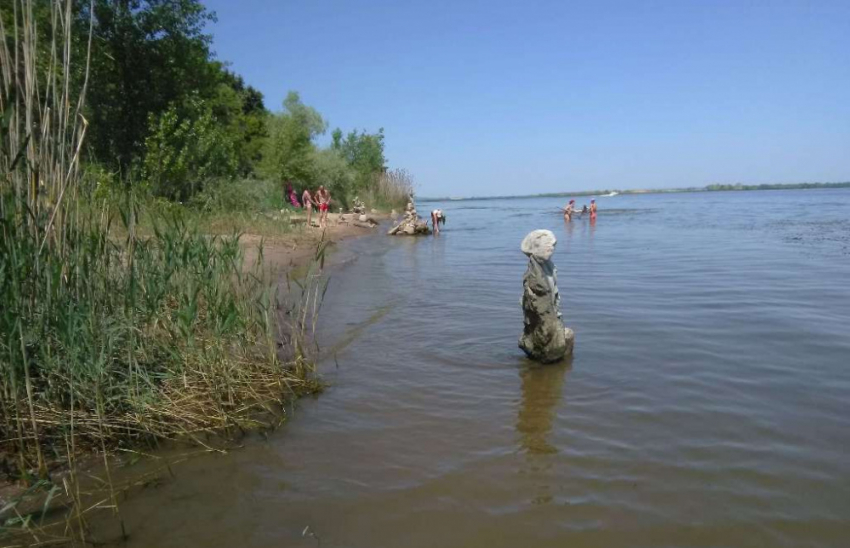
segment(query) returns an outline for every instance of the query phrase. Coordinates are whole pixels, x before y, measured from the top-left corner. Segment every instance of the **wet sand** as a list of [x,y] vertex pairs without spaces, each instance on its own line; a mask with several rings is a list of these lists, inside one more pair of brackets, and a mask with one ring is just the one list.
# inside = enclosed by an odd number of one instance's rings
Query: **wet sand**
[[[274,272],[283,273],[293,268],[303,266],[315,256],[317,248],[322,241],[327,241],[333,248],[342,241],[374,234],[386,229],[387,215],[370,215],[370,217],[381,220],[383,224],[371,229],[357,226],[349,222],[339,222],[339,214],[330,214],[327,229],[315,227],[295,231],[285,236],[270,237],[249,233],[243,235],[240,241],[245,252],[245,266],[250,267],[257,260],[259,245],[262,241],[264,261]],[[300,216],[294,216],[293,221],[304,221]]]

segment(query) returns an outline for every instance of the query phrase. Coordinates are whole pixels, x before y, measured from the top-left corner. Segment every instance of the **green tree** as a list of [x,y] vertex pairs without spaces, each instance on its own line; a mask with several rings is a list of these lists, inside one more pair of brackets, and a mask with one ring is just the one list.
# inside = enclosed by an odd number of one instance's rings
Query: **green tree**
[[217,88],[215,97],[211,102],[213,113],[228,126],[228,131],[233,135],[236,148],[239,174],[244,177],[251,175],[259,164],[262,157],[262,150],[267,133],[266,122],[269,113],[265,107],[262,93],[244,82],[243,78],[225,69],[221,73],[221,82]]
[[313,158],[313,171],[312,180],[317,184],[325,185],[331,194],[334,201],[334,206],[348,207],[354,195],[354,187],[356,180],[356,173],[349,165],[339,151],[332,148],[328,148],[314,151]]
[[[180,103],[195,95],[209,100],[213,97],[220,81],[221,65],[211,61],[210,36],[203,31],[207,23],[214,20],[214,14],[208,11],[199,0],[93,0],[94,22],[91,69],[87,98],[90,128],[87,140],[98,159],[125,170],[142,154],[150,126],[148,122],[151,115],[158,117],[172,105]],[[90,1],[80,0],[78,22],[81,29],[89,29]]]
[[302,103],[297,92],[290,91],[283,103],[284,111],[269,116],[267,120],[268,137],[263,148],[262,171],[265,176],[282,183],[289,180],[298,181],[302,183],[311,183],[315,180],[316,172],[315,167],[316,151],[315,138],[326,131],[327,124],[320,114],[313,108]]
[[232,178],[238,171],[238,159],[233,136],[227,131],[227,127],[216,118],[209,104],[196,97],[180,109],[174,104],[160,116],[150,115],[150,134],[145,143],[143,174],[145,180],[157,195],[176,200],[186,200],[203,189],[204,185],[214,178]]
[[344,139],[341,129],[336,129],[332,134],[331,148],[339,152],[356,174],[355,189],[361,191],[370,187],[376,175],[386,170],[386,159],[384,155],[384,135],[382,127],[376,133],[370,134],[366,132],[351,131]]

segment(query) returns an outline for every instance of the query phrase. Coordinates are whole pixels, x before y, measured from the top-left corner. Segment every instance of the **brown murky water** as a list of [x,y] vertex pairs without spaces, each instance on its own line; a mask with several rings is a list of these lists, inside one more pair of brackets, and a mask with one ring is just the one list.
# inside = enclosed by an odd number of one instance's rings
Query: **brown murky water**
[[[595,227],[583,220],[564,226],[551,201],[536,200],[441,203],[450,221],[442,237],[416,240],[374,237],[349,244],[358,259],[334,271],[322,321],[323,372],[333,386],[321,397],[301,402],[292,421],[267,439],[248,440],[243,450],[193,459],[174,468],[175,476],[132,497],[122,505],[132,547],[424,547],[847,546],[850,527],[850,191],[812,191],[617,197],[600,201],[602,211]],[[523,235],[533,228],[553,228],[560,240],[556,255],[567,323],[578,332],[573,363],[538,368],[525,361],[515,345],[522,323],[518,303],[525,258],[517,250]]]

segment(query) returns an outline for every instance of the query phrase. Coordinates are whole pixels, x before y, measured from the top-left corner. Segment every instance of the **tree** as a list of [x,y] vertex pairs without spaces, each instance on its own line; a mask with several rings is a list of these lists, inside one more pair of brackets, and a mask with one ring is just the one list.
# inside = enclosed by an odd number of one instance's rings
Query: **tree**
[[[211,62],[210,36],[204,33],[205,25],[215,18],[198,0],[94,0],[94,30],[91,69],[87,98],[90,129],[88,140],[96,158],[115,167],[126,169],[142,154],[149,129],[149,116],[158,117],[170,107],[196,95],[206,99],[211,99],[220,80],[221,65]],[[79,0],[78,24],[87,30],[90,16],[89,0]]]
[[267,135],[266,124],[268,113],[264,105],[262,93],[250,86],[246,86],[242,77],[222,68],[221,81],[217,86],[215,97],[209,102],[217,118],[228,126],[229,133],[233,136],[237,157],[239,174],[244,177],[249,176],[255,169],[262,157],[262,147]]
[[340,206],[347,207],[353,195],[353,190],[356,179],[356,173],[348,164],[344,157],[336,150],[329,148],[314,151],[313,158],[313,173],[312,180],[319,184],[325,185],[331,194],[334,201]]
[[383,128],[379,129],[377,133],[371,134],[365,132],[351,131],[344,139],[341,130],[337,128],[332,135],[331,148],[339,152],[356,174],[355,186],[358,191],[368,188],[376,174],[382,173],[386,168],[386,159],[384,155],[384,137]]
[[299,181],[303,183],[313,183],[316,172],[314,164],[316,147],[313,139],[326,131],[327,124],[320,114],[313,108],[303,104],[297,92],[290,91],[283,103],[284,111],[269,116],[267,121],[268,135],[263,149],[262,170],[265,176],[283,183],[289,180]]
[[238,170],[238,159],[233,136],[227,131],[227,127],[216,118],[210,105],[198,97],[182,108],[173,105],[160,116],[150,115],[150,134],[145,143],[145,153],[143,167],[143,176],[156,194],[174,200],[186,200],[201,190],[212,178],[233,177]]

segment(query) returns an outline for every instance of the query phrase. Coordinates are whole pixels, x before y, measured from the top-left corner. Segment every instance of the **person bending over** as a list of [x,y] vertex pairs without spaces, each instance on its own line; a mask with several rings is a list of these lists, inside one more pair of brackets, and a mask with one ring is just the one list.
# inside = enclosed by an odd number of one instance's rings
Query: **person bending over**
[[440,230],[439,224],[443,224],[444,225],[447,219],[441,209],[436,209],[431,211],[431,219],[433,227],[434,234],[439,234]]

